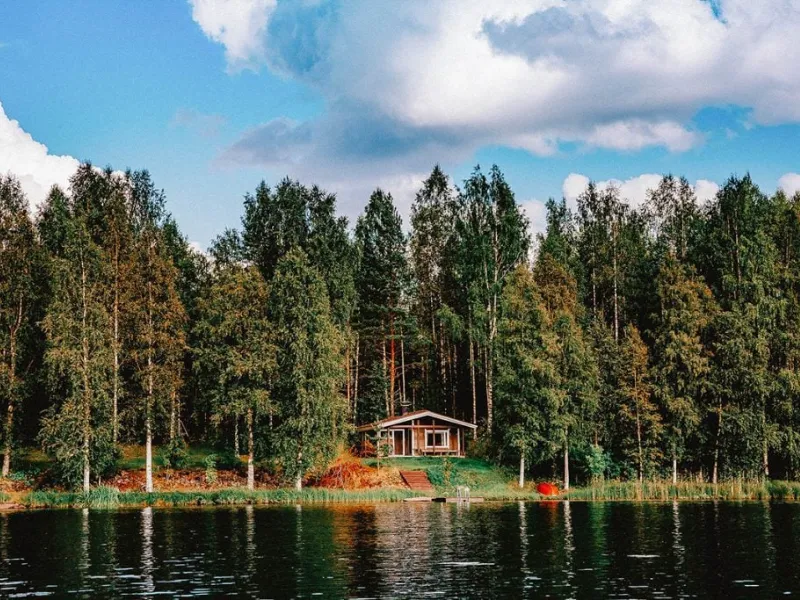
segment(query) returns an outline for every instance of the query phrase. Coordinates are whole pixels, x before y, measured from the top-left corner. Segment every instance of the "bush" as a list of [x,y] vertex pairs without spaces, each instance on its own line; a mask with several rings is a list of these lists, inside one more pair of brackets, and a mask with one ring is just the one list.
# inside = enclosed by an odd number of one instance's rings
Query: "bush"
[[187,466],[189,459],[188,449],[186,445],[182,440],[176,439],[168,445],[160,457],[163,466],[168,469],[182,469]]
[[207,484],[212,485],[217,482],[217,456],[214,454],[209,454],[205,459],[205,478]]
[[219,470],[223,470],[227,471],[240,469],[242,466],[241,458],[231,451],[225,451],[227,452],[222,452],[216,455],[216,466]]

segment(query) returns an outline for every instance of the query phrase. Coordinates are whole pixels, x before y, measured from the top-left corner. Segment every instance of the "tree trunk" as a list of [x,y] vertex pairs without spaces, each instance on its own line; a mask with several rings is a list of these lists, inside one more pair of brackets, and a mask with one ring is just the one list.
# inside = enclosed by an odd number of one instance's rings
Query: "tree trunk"
[[[13,432],[14,414],[16,378],[16,328],[11,331],[9,343],[9,359],[8,392],[8,405],[5,426],[5,448],[2,469],[2,477],[7,478],[10,472]],[[22,309],[22,304],[20,300],[19,314],[21,315]]]
[[677,485],[677,470],[678,472],[677,463],[677,455],[675,451],[673,449],[672,468],[672,481],[673,485]]
[[[470,320],[469,349],[470,385],[471,383],[472,405],[472,423],[477,426],[477,398],[475,372],[475,361],[474,350],[471,331],[471,318]],[[473,429],[473,434],[474,438],[477,438],[477,429]]]
[[252,407],[248,409],[247,415],[248,435],[248,456],[247,479],[247,486],[249,490],[254,490],[255,485],[254,464],[254,416]]
[[177,393],[173,390],[170,397],[170,412],[169,435],[170,444],[174,444],[175,442],[177,430]]
[[299,451],[297,459],[298,465],[298,473],[295,480],[295,489],[298,491],[302,490],[302,451]]
[[520,454],[519,473],[519,480],[518,482],[519,488],[524,488],[525,482],[525,461],[524,452]]
[[457,361],[458,363],[457,345],[453,343],[452,350],[452,357],[450,371],[451,392],[452,414],[454,418],[457,416],[457,375]]
[[347,403],[348,407],[351,407],[352,398],[351,395],[352,366],[351,359],[351,336],[347,334],[346,341],[345,363],[346,383],[345,387]]
[[153,493],[153,476],[152,453],[152,425],[149,413],[146,419],[146,493]]
[[641,423],[638,402],[636,404],[636,432],[637,436],[638,456],[638,478],[640,483],[644,482],[643,481],[643,457],[642,442]]
[[491,431],[493,407],[493,383],[491,375],[492,365],[489,348],[488,347],[484,349],[485,389],[487,412],[487,428],[486,432],[488,435]]
[[238,457],[240,456],[239,435],[239,425],[238,421],[239,415],[235,413],[234,418],[234,454]]
[[564,459],[563,470],[563,482],[564,490],[567,491],[570,489],[570,480],[569,457],[569,444],[568,437],[565,441],[564,452],[563,461]]
[[115,271],[114,292],[113,315],[113,347],[112,347],[114,367],[112,389],[112,436],[113,444],[117,445],[119,431],[118,410],[119,388],[119,372],[120,368],[119,351],[119,276],[119,247],[117,243],[115,250]]
[[612,257],[613,267],[613,300],[614,322],[614,338],[617,343],[619,339],[619,319],[618,296],[618,279],[617,238],[616,223],[612,225],[612,241],[613,253]]
[[152,282],[148,280],[147,286],[148,300],[148,311],[147,315],[148,323],[148,343],[147,366],[147,380],[148,384],[147,391],[145,423],[146,433],[146,493],[153,493],[152,437],[152,417],[154,397],[154,376],[153,371],[154,367],[153,360],[154,342],[153,301]]
[[715,441],[714,457],[712,475],[712,484],[718,484],[719,462],[719,454],[723,414],[722,403],[720,400],[718,408],[718,424]]
[[392,416],[392,413],[390,411],[390,406],[388,390],[388,386],[386,385],[387,373],[387,364],[386,341],[384,336],[382,343],[382,364],[383,384],[385,405],[386,417]]
[[390,345],[389,368],[389,385],[390,415],[393,416],[396,414],[396,359],[396,345],[394,323],[394,316],[392,315],[390,319]]
[[91,423],[91,395],[89,365],[89,342],[87,328],[88,309],[87,300],[87,281],[85,263],[81,254],[81,282],[82,304],[82,363],[83,389],[83,469],[83,491],[87,494],[90,490],[90,445]]
[[352,412],[353,424],[357,424],[359,378],[359,364],[360,342],[361,341],[357,333],[356,336],[355,363],[354,384],[353,397]]
[[401,404],[404,410],[407,410],[407,404],[406,371],[405,357],[404,344],[404,336],[402,328],[400,333],[401,353]]

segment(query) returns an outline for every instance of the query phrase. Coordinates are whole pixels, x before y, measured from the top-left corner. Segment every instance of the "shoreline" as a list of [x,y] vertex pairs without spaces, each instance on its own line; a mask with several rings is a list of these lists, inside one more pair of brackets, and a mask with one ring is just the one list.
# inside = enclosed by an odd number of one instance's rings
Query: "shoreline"
[[[146,507],[170,507],[302,504],[370,504],[400,502],[427,494],[401,488],[377,488],[348,490],[335,488],[309,487],[300,490],[280,488],[250,490],[233,487],[214,489],[165,491],[149,493],[137,491],[123,491],[110,487],[93,488],[89,493],[45,490],[4,493],[0,497],[0,511],[58,508],[83,508],[102,509]],[[676,485],[662,482],[607,482],[585,487],[578,487],[556,496],[543,496],[530,489],[483,490],[474,489],[471,494],[488,502],[536,501],[543,502],[648,502],[757,501],[790,502],[800,500],[800,482],[771,481],[765,482],[729,481],[716,484],[680,482]],[[448,496],[447,489],[437,489],[435,496]]]

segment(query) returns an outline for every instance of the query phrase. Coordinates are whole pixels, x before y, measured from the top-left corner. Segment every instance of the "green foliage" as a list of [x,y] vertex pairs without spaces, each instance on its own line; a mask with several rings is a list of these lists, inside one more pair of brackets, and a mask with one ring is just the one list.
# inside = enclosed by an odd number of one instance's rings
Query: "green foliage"
[[311,471],[326,467],[339,450],[346,433],[346,405],[338,391],[343,378],[340,354],[341,339],[331,319],[327,294],[316,270],[310,266],[302,250],[297,249],[290,252],[279,262],[271,287],[269,301],[269,317],[274,330],[277,368],[273,395],[279,422],[273,431],[275,447],[283,463],[286,476],[299,482]]
[[214,454],[210,454],[204,459],[205,467],[205,480],[207,484],[212,485],[216,483],[218,478],[217,467],[217,456]]
[[586,468],[590,476],[592,481],[600,480],[606,477],[612,465],[612,461],[610,455],[604,451],[602,447],[593,443],[589,447],[584,457]]
[[[458,190],[440,167],[435,167],[414,200],[408,237],[391,194],[376,189],[351,235],[331,193],[287,179],[272,188],[263,183],[246,199],[241,229],[224,231],[211,248],[212,262],[192,250],[166,209],[166,199],[145,171],[121,173],[81,164],[67,191],[53,189],[33,220],[20,185],[12,176],[0,176],[0,402],[6,475],[16,448],[38,441],[51,458],[53,479],[86,490],[114,470],[120,443],[153,443],[164,465],[205,467],[204,454],[184,448],[183,436],[219,450],[212,469],[241,466],[240,458],[229,455],[234,433],[252,455],[295,482],[322,469],[346,444],[351,427],[408,409],[426,408],[482,424],[469,450],[510,467],[524,454],[529,470],[550,478],[572,463],[578,480],[636,478],[643,483],[673,473],[676,480],[797,477],[800,459],[800,194],[765,196],[748,176],[730,178],[711,201],[699,207],[688,181],[665,175],[642,207],[631,207],[614,186],[587,186],[574,215],[564,200],[547,202],[547,229],[532,254],[527,221],[500,169],[474,170]],[[456,462],[431,465],[431,475],[444,487],[469,477]],[[140,469],[143,457],[128,457],[120,466]],[[493,494],[508,494],[507,482],[497,482]],[[199,502],[227,502],[227,496],[203,497]],[[776,486],[758,494],[793,494]]]
[[161,454],[161,461],[163,466],[168,469],[174,469],[178,470],[186,468],[189,463],[189,454],[188,449],[184,441],[177,437],[173,441],[169,442],[163,450]]

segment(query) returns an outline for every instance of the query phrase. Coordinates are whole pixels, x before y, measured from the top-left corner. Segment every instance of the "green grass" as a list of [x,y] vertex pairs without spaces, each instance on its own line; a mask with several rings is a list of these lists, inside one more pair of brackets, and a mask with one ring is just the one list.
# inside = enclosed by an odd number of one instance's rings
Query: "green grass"
[[800,482],[774,481],[761,482],[757,481],[731,480],[715,484],[700,482],[680,482],[676,484],[658,481],[646,481],[642,483],[626,481],[608,481],[585,487],[572,489],[562,496],[571,500],[606,501],[623,500],[627,501],[648,500],[666,501],[673,500],[760,500],[792,501],[800,499]]
[[[456,486],[468,486],[472,496],[495,500],[535,499],[541,497],[529,488],[519,489],[514,483],[513,474],[484,460],[471,458],[411,457],[405,458],[393,458],[381,460],[381,467],[386,468],[396,468],[402,470],[418,470],[425,471],[436,490],[437,495],[454,496]],[[375,467],[377,461],[374,459],[366,459],[365,463]]]
[[[117,467],[121,470],[140,470],[145,468],[145,446],[123,446],[123,457],[117,463]],[[211,447],[191,445],[187,449],[187,460],[186,469],[205,469],[205,461],[208,456],[214,454],[220,454]],[[161,466],[162,462],[161,457],[161,452],[167,449],[158,447],[154,449],[154,462],[157,466]]]
[[75,507],[106,508],[133,506],[200,506],[256,504],[335,503],[356,503],[397,502],[418,495],[409,490],[393,489],[382,489],[350,491],[321,488],[308,488],[298,491],[292,489],[250,490],[235,488],[204,491],[177,491],[148,493],[140,492],[121,492],[113,488],[97,488],[87,494],[76,492],[33,491],[20,499],[20,503],[31,508]]

